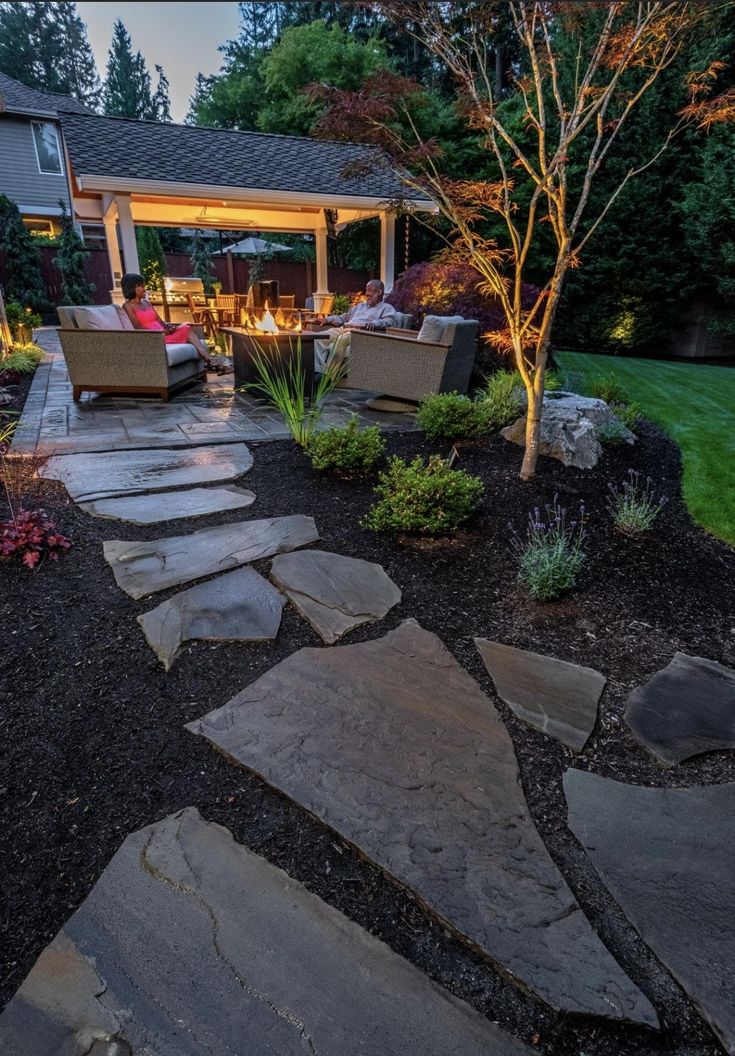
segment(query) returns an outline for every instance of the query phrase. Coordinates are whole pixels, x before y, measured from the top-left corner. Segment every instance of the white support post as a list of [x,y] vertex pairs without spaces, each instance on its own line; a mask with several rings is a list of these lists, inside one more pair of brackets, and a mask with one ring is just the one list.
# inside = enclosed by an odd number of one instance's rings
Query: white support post
[[122,263],[118,240],[117,225],[117,218],[114,210],[110,210],[102,216],[105,232],[106,244],[112,277],[112,283],[111,298],[113,302],[122,303],[122,293],[120,287],[120,280],[123,274]]
[[135,236],[135,231],[131,209],[130,198],[126,196],[116,196],[116,200],[125,269],[126,273],[140,273],[140,267]]
[[327,230],[326,225],[315,229],[316,255],[316,278],[317,288],[314,292],[315,304],[315,311],[318,311],[316,297],[325,297],[329,294],[328,277]]
[[385,293],[389,292],[393,286],[395,274],[395,212],[384,211],[380,213],[380,231],[381,235],[380,256],[380,276],[385,288]]

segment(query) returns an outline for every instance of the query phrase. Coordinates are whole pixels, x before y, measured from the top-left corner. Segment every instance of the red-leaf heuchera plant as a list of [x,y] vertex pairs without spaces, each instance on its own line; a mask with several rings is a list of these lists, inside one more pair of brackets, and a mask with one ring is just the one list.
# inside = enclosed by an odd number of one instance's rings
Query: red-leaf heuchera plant
[[57,561],[60,554],[70,549],[71,541],[56,530],[56,526],[43,510],[19,510],[13,518],[6,522],[0,522],[0,559],[11,559],[19,556],[23,565],[30,569],[35,568],[44,557]]

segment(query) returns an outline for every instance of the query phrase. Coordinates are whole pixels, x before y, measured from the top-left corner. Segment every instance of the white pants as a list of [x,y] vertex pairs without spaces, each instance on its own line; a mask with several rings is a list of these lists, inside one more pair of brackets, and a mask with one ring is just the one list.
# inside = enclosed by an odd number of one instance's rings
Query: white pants
[[314,340],[314,368],[317,373],[325,373],[330,363],[337,364],[345,362],[349,359],[351,330],[342,327],[329,329],[329,339],[321,338]]

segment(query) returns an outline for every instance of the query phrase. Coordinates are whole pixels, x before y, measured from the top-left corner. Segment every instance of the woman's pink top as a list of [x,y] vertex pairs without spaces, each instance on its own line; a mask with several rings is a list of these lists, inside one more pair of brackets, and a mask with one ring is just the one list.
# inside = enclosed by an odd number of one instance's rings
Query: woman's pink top
[[[145,308],[136,306],[133,306],[142,328],[147,330],[162,331],[166,329],[158,319],[157,314],[152,307]],[[164,339],[166,344],[180,344],[189,343],[189,336],[190,328],[189,324],[185,324],[178,327],[170,333],[167,333]]]

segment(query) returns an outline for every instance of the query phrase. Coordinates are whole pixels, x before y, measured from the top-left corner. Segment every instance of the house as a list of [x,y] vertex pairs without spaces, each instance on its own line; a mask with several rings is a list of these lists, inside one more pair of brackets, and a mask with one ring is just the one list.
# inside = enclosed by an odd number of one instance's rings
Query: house
[[[79,114],[92,113],[88,108],[70,96],[40,92],[0,73],[0,191],[18,205],[24,224],[36,235],[54,235],[59,231],[60,198],[70,210],[70,194],[59,121],[59,111],[64,110]],[[103,232],[100,225],[86,232],[88,236]]]

